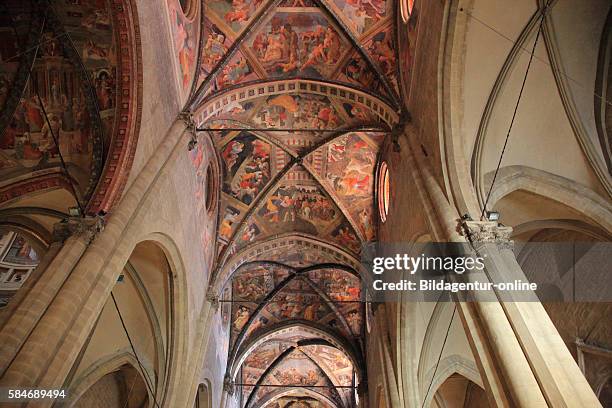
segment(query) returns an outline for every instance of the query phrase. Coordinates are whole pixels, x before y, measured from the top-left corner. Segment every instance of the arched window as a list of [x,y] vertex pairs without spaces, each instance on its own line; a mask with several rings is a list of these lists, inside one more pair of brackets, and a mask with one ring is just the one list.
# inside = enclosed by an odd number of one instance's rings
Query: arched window
[[210,382],[206,379],[204,383],[199,384],[197,392],[196,399],[194,404],[194,408],[212,408],[212,397],[210,389]]
[[389,208],[390,196],[390,187],[389,172],[388,167],[386,162],[382,162],[379,169],[378,182],[378,189],[377,193],[378,197],[378,205],[380,218],[383,223],[386,221],[388,213]]
[[404,23],[408,22],[413,9],[414,4],[414,0],[400,0],[400,10],[402,19]]
[[39,255],[28,240],[20,234],[10,231],[5,232],[0,232],[0,307],[6,306],[11,298],[24,283],[31,273],[37,266],[39,262]]

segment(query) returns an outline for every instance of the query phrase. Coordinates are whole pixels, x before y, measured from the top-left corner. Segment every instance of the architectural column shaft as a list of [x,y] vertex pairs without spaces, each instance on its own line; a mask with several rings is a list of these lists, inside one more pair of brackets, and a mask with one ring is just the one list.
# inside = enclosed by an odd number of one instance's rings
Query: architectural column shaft
[[[521,342],[522,347],[536,377],[544,395],[551,406],[592,407],[601,406],[588,382],[559,334],[542,304],[538,302],[503,301],[501,304],[514,331]],[[509,282],[519,279],[523,281],[527,279],[512,250],[508,248],[494,249],[487,253],[490,262],[495,264],[488,267],[493,280]]]
[[[536,378],[524,354],[519,340],[516,336],[500,304],[495,302],[475,302],[471,306],[459,304],[458,309],[467,335],[486,387],[490,403],[500,407],[514,406],[527,408],[546,407],[547,403],[540,389]],[[428,162],[416,153],[418,149],[414,146],[416,139],[407,133],[408,159],[412,164],[417,183],[420,184],[423,194],[423,204],[434,209],[436,222],[439,224],[437,229],[442,235],[435,238],[440,241],[453,242],[465,242],[465,238],[459,235],[459,216],[455,209],[451,206],[431,171]],[[415,132],[413,128],[409,127],[409,131]]]
[[[0,382],[0,386],[51,388],[60,388],[75,361],[114,285],[118,276],[130,255],[133,245],[129,229],[143,199],[177,147],[180,141],[187,126],[181,121],[176,121],[112,214],[105,228],[90,245],[73,268],[68,268],[71,272],[40,320],[9,366]],[[35,406],[50,406],[52,401],[42,403]]]
[[88,241],[82,236],[71,236],[63,245],[60,241],[52,243],[42,259],[38,267],[43,269],[36,281],[32,283],[31,287],[12,311],[0,329],[0,375],[4,373],[35,326],[38,322],[66,279],[69,273],[85,251]]

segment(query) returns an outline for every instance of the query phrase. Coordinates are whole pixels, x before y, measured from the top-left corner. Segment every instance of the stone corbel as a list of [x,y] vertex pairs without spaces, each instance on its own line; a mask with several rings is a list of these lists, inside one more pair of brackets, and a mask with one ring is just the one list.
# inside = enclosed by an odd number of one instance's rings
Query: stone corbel
[[464,220],[462,223],[464,233],[472,244],[479,244],[494,243],[501,249],[513,249],[513,241],[510,239],[513,231],[512,227],[504,226],[495,221],[480,221]]
[[215,294],[209,291],[206,295],[206,300],[211,304],[211,308],[215,311],[217,311],[219,307],[220,301],[219,302],[219,297]]
[[400,115],[399,121],[393,127],[390,134],[394,152],[401,152],[401,147],[399,141],[400,137],[404,134],[406,126],[411,120],[411,114],[407,111],[403,111]]
[[192,112],[188,111],[183,111],[179,113],[179,119],[183,121],[190,134],[190,140],[188,143],[188,150],[190,151],[194,149],[197,144],[196,127]]
[[105,221],[102,217],[96,216],[94,217],[70,217],[65,219],[58,223],[54,224],[53,229],[53,239],[57,242],[63,242],[72,236],[84,237],[88,244],[92,242],[98,234],[104,229]]
[[223,385],[223,390],[230,396],[234,394],[235,388],[235,384],[231,377],[227,374],[224,378]]

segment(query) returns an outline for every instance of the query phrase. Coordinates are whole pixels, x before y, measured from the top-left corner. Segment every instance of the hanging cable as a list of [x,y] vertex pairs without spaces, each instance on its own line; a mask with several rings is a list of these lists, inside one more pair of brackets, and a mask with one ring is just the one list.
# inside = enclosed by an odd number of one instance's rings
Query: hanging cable
[[501,164],[505,153],[518,110],[532,63],[539,38],[541,34],[546,13],[548,9],[548,3],[542,10],[542,14],[533,46],[531,51],[530,56],[516,103],[515,104],[514,110],[502,149],[492,181],[488,191],[481,215],[480,219],[483,220],[487,210],[487,206],[490,199],[493,188],[498,175]]
[[121,313],[114,295],[111,290],[111,297],[113,301],[114,305],[119,317],[120,321],[129,343],[133,353],[142,372],[147,388],[151,394],[153,398],[155,405],[160,408],[159,404],[153,391],[151,384],[149,383],[150,379],[147,372],[141,362],[136,352],[135,348],[124,321],[123,317]]
[[[80,201],[76,188],[68,170],[61,151],[58,137],[54,132],[38,89],[38,83],[32,79],[32,72],[34,68],[34,64],[33,63],[28,72],[28,77],[38,101],[50,133],[54,144],[57,149],[60,160],[60,165],[67,178],[81,215],[84,215],[84,209]],[[45,12],[45,16],[42,25],[42,31],[43,33],[47,24],[50,5],[48,5]],[[39,42],[36,46],[29,50],[25,50],[24,52],[34,52],[36,58],[40,48],[43,43]],[[13,17],[12,15],[10,19],[12,27],[17,37],[17,31]],[[10,11],[7,7],[7,11],[10,12]]]
[[[463,9],[460,9],[466,16],[482,25],[484,27],[495,33],[515,46],[517,42],[502,32],[473,14]],[[592,93],[596,98],[602,100],[603,103],[612,106],[612,101],[599,93],[591,91],[588,87],[565,72],[558,70],[559,74],[580,87],[586,92]],[[553,69],[555,69],[550,62],[537,56],[534,56],[535,59]],[[550,13],[550,11],[554,5],[552,6],[547,5],[546,7]],[[527,52],[528,50],[521,46],[520,49]]]
[[457,307],[454,305],[452,314],[443,342],[436,364],[434,368],[434,371],[422,404],[422,408],[424,407],[426,402],[432,386],[442,357],[445,346],[447,342],[450,331],[454,318]]

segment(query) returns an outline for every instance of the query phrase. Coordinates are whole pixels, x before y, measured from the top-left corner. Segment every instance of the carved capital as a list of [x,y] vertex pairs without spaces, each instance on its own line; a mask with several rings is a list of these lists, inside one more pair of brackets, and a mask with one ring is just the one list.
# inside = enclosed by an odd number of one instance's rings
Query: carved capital
[[105,223],[104,219],[101,217],[95,216],[97,217],[70,217],[65,219],[58,223],[54,224],[53,229],[53,235],[54,241],[63,242],[72,236],[84,237],[88,244],[92,242],[95,237],[104,229]]
[[513,249],[513,241],[510,239],[513,231],[512,227],[503,226],[495,221],[476,221],[466,220],[462,222],[464,232],[472,243],[492,243],[497,244],[500,248],[509,249]]
[[231,377],[227,374],[224,378],[223,385],[223,390],[229,394],[230,396],[234,394],[235,388],[235,384]]

